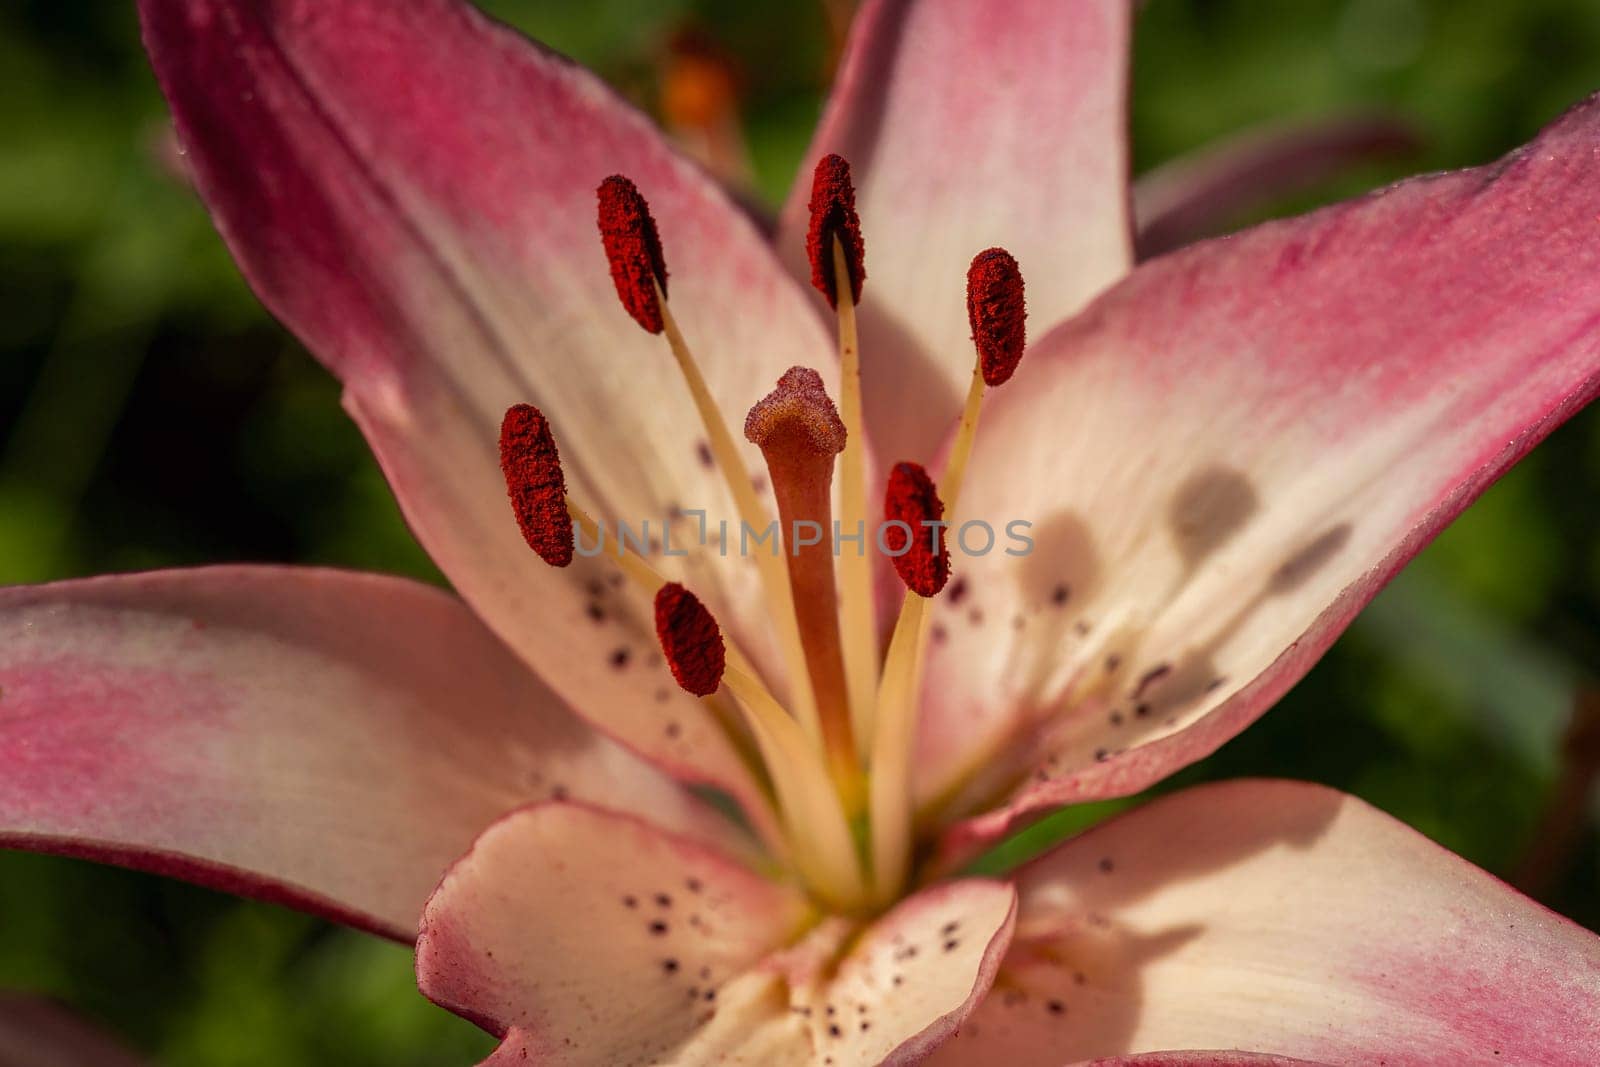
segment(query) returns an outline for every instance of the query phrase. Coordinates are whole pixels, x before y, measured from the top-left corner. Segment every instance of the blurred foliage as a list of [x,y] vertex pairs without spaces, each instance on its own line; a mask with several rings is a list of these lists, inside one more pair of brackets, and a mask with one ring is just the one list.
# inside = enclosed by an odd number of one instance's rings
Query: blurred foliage
[[[335,564],[438,577],[407,532],[331,381],[254,302],[170,161],[163,107],[139,49],[134,15],[126,0],[20,0],[0,12],[0,317],[0,583],[239,559]],[[1572,691],[1600,661],[1600,413],[1584,414],[1556,433],[1423,555],[1276,711],[1175,784],[1242,774],[1311,778],[1355,792],[1493,871],[1509,875],[1529,848],[1560,764],[1557,751]],[[415,993],[408,951],[283,911],[140,875],[53,858],[0,854],[0,985],[55,994],[166,1064],[470,1064],[490,1042]],[[1377,110],[1410,120],[1425,139],[1416,157],[1359,167],[1270,211],[1297,211],[1412,172],[1484,162],[1511,148],[1600,84],[1600,6],[1585,0],[1149,0],[1139,18],[1132,132],[1140,171],[1257,123]],[[658,106],[665,41],[690,26],[732,59],[756,189],[770,203],[780,198],[814,122],[831,50],[823,3],[751,4],[730,0],[485,0],[484,7],[599,71],[647,109]],[[1592,818],[1547,901],[1591,926],[1600,926],[1600,855]],[[1065,811],[1016,847],[1027,851],[1105,812]]]

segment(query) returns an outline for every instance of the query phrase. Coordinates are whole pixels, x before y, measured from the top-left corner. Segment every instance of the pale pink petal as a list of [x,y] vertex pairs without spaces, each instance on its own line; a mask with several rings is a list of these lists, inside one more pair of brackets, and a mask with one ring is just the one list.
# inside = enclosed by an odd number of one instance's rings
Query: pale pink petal
[[59,1006],[42,998],[0,991],[0,1063],[9,1067],[139,1067],[144,1062],[118,1043]]
[[1016,897],[1011,885],[982,878],[941,884],[913,895],[862,931],[858,924],[838,917],[823,922],[794,947],[771,956],[718,991],[719,1013],[675,1053],[674,1063],[759,1063],[766,1067],[809,1067],[816,1064],[917,1064],[958,1030],[986,994],[1012,934]]
[[[955,580],[936,604],[921,733],[924,798],[949,795],[952,784],[982,767],[985,775],[945,809],[967,812],[1026,782],[1009,807],[959,831],[951,846],[993,836],[1025,812],[1074,800],[1132,793],[1210,752],[1247,725],[1296,681],[1385,582],[1490,482],[1600,390],[1600,103],[1575,108],[1531,144],[1489,168],[1414,180],[1362,199],[1152,260],[1074,321],[1043,340],[984,414],[961,508],[989,522],[1001,538],[989,556],[954,555]],[[1032,552],[1013,558],[1003,527],[1012,520],[1031,521]]]
[[311,910],[405,941],[414,935],[423,904],[445,869],[489,822],[520,804],[550,795],[598,798],[680,829],[711,835],[717,825],[672,781],[577,721],[457,600],[435,589],[396,579],[308,569],[231,567],[97,579],[0,590],[0,845],[121,863]]
[[1392,117],[1357,115],[1253,129],[1170,162],[1140,177],[1132,188],[1139,257],[1156,256],[1213,233],[1251,209],[1262,209],[1274,200],[1338,175],[1356,164],[1414,152],[1419,140],[1413,128]]
[[717,987],[799,933],[811,910],[799,891],[768,881],[699,843],[661,832],[640,819],[571,803],[550,802],[513,813],[487,831],[444,879],[425,911],[416,959],[419,983],[425,995],[507,1039],[495,1062],[520,1062],[518,1056],[548,1064],[653,1063],[717,1014]]
[[1009,941],[1016,902],[1010,884],[978,879],[945,884],[915,895],[863,930],[851,919],[819,919],[796,891],[761,879],[716,853],[617,813],[571,804],[544,804],[513,814],[487,832],[444,881],[427,908],[418,954],[419,981],[426,995],[506,1039],[490,1063],[740,1062],[785,1065],[915,1062],[952,1034],[981,1000]]
[[[497,462],[496,432],[511,403],[534,402],[552,419],[574,498],[599,517],[660,529],[674,508],[708,510],[712,537],[730,508],[720,477],[703,460],[703,431],[662,338],[644,333],[619,305],[596,231],[596,185],[614,171],[630,175],[650,200],[666,246],[672,304],[717,399],[735,419],[792,363],[835,373],[827,334],[762,237],[707,176],[672,152],[647,122],[591,75],[491,22],[457,0],[143,0],[144,35],[202,193],[243,270],[264,301],[347,384],[346,403],[373,445],[418,536],[469,604],[575,708],[630,745],[693,778],[719,784],[752,803],[753,783],[699,706],[672,686],[631,592],[610,589],[603,566],[551,571],[526,548],[512,520]],[[760,662],[771,663],[753,566],[713,547],[657,563],[687,580]],[[694,519],[675,525],[673,552],[693,547]],[[666,712],[684,724],[674,739],[660,730]]]
[[856,17],[839,77],[780,223],[779,247],[794,269],[808,277],[804,249],[810,176],[816,158],[835,151],[852,163],[865,239],[867,276],[860,311],[864,393],[868,426],[880,456],[888,461],[929,459],[941,433],[956,420],[975,359],[965,305],[966,269],[975,253],[998,244],[1014,253],[1026,278],[1030,323],[1040,334],[1125,273],[1132,260],[1127,179],[1126,101],[1131,0],[870,0]]
[[1235,1051],[1178,1051],[1129,1056],[1118,1056],[1082,1062],[1082,1067],[1331,1067],[1302,1059]]
[[1600,1060],[1600,938],[1547,911],[1391,818],[1350,797],[1305,783],[1245,781],[1201,787],[1171,795],[1086,833],[1023,870],[1019,882],[1021,905],[1015,938],[988,1001],[932,1063],[1052,1067],[1077,1060],[1176,1049],[1239,1049],[1330,1064],[1429,1067],[1436,1065],[1515,1064],[1584,1067]]

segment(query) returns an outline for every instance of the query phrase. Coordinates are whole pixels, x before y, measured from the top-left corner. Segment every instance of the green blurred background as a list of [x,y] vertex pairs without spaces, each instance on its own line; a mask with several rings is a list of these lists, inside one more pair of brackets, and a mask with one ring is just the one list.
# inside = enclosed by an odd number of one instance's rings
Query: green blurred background
[[[330,379],[253,300],[168,158],[165,112],[141,53],[129,0],[15,0],[0,10],[0,584],[224,560],[297,561],[437,576],[408,534]],[[1245,774],[1303,777],[1353,791],[1591,927],[1600,927],[1594,797],[1554,815],[1563,775],[1581,798],[1587,761],[1562,739],[1574,698],[1600,662],[1600,409],[1578,416],[1495,487],[1408,570],[1278,709],[1180,782]],[[468,1064],[489,1041],[414,993],[409,952],[284,911],[136,874],[51,858],[0,853],[0,985],[58,997],[163,1064]],[[1259,205],[1256,216],[1300,210],[1416,171],[1487,162],[1600,85],[1600,4],[1580,0],[1149,0],[1138,21],[1132,126],[1139,172],[1259,123],[1377,111],[1409,122],[1421,140],[1416,152],[1351,166],[1291,199]],[[750,4],[747,0],[493,0],[489,10],[598,70],[648,109],[673,108],[687,54],[729,74],[759,197],[780,198],[818,109],[841,3]],[[1057,834],[1086,817],[1070,812],[1051,824]]]

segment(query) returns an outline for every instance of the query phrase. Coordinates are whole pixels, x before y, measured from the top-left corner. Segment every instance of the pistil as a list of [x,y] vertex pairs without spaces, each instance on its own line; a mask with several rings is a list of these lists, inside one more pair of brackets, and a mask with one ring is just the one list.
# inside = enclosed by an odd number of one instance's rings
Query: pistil
[[[613,174],[598,187],[598,224],[619,301],[645,331],[664,335],[699,413],[713,457],[725,480],[744,527],[758,531],[766,526],[767,514],[758,497],[737,446],[667,302],[667,270],[656,224],[642,195],[630,179]],[[757,565],[773,623],[791,682],[791,702],[802,724],[820,741],[821,729],[794,604],[781,560],[757,554]]]
[[855,311],[865,276],[863,243],[848,162],[832,153],[819,159],[814,171],[807,242],[813,283],[836,310],[840,364],[840,414],[846,430],[846,446],[840,458],[840,528],[848,535],[860,535],[852,551],[839,550],[843,610],[841,619],[848,696],[855,736],[863,747],[869,742],[878,681],[877,662],[878,649],[869,545],[871,536],[866,527],[865,442],[862,412],[859,342]]
[[861,801],[860,772],[849,709],[833,562],[831,484],[837,455],[844,449],[848,434],[816,371],[796,366],[783,375],[774,391],[751,408],[745,423],[745,436],[762,450],[778,505],[783,551],[828,761],[848,812],[858,812]]

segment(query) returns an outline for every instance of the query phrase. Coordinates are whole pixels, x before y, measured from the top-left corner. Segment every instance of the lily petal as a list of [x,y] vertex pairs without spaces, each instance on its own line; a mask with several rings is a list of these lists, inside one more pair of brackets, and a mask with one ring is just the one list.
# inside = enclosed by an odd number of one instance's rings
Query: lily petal
[[1077,319],[1043,339],[983,418],[962,509],[1000,529],[1014,519],[1031,520],[1032,553],[956,557],[963,595],[938,600],[922,724],[924,798],[944,796],[975,767],[993,770],[947,810],[969,811],[1033,776],[1005,809],[956,831],[955,850],[999,834],[1021,815],[1063,802],[1132,793],[1212,751],[1255,719],[1300,677],[1389,578],[1503,471],[1600,390],[1600,171],[1600,102],[1592,98],[1553,124],[1531,144],[1488,168],[1411,180],[1362,199],[1190,248],[1146,264]]
[[1119,1056],[1082,1062],[1079,1067],[1332,1067],[1301,1059],[1234,1051],[1179,1051],[1130,1056]]
[[1131,6],[1127,0],[871,0],[857,14],[837,83],[780,223],[779,247],[800,277],[810,276],[804,256],[810,169],[825,153],[839,153],[851,162],[865,237],[867,279],[860,311],[864,403],[877,454],[888,459],[926,459],[957,416],[975,358],[965,304],[965,274],[973,254],[1000,245],[1017,257],[1027,280],[1030,317],[1041,334],[1126,272],[1132,261],[1127,178],[1126,102]]
[[412,940],[427,894],[481,829],[510,808],[551,794],[594,798],[649,813],[662,824],[723,840],[709,816],[674,782],[577,721],[454,597],[399,579],[306,569],[227,567],[87,580],[0,590],[0,845],[120,863],[302,908],[401,940]]
[[1132,188],[1139,258],[1156,256],[1213,233],[1251,208],[1261,208],[1280,198],[1338,174],[1355,164],[1414,152],[1419,146],[1419,134],[1402,121],[1382,115],[1356,115],[1327,118],[1308,123],[1278,124],[1247,131],[1140,176]]
[[1011,885],[983,878],[939,884],[909,898],[862,931],[847,919],[826,920],[795,947],[772,956],[718,992],[719,1013],[676,1054],[673,1063],[757,1063],[774,1067],[808,1067],[815,1064],[918,1064],[959,1029],[987,994],[1014,927],[1016,896]]
[[1008,883],[979,879],[944,884],[917,894],[868,927],[840,917],[821,921],[796,891],[760,878],[714,851],[614,812],[568,803],[546,803],[512,814],[490,829],[448,875],[427,908],[418,950],[418,981],[427,996],[505,1038],[490,1063],[548,1062],[573,1064],[743,1062],[784,1065],[917,1062],[955,1030],[982,999],[1009,942],[1017,897]]
[[35,1067],[141,1067],[145,1063],[112,1039],[55,1004],[44,999],[11,992],[0,992],[0,1064],[31,1065]]
[[[1021,908],[1015,939],[990,997],[961,1034],[935,1057],[933,1064],[1055,1065],[1079,1059],[1194,1048],[1241,1049],[1336,1064],[1423,1065],[1525,1063],[1575,1067],[1600,1061],[1600,940],[1358,800],[1306,783],[1239,781],[1181,791],[1090,831],[1024,869],[1019,880]],[[1175,1054],[1164,1063],[1195,1062]]]
[[[145,38],[201,191],[233,253],[259,296],[347,384],[346,404],[372,444],[419,539],[475,610],[572,705],[619,739],[689,778],[717,784],[756,805],[753,781],[700,705],[671,684],[638,599],[606,584],[614,572],[591,563],[553,572],[526,549],[512,520],[495,453],[497,428],[509,404],[533,402],[553,420],[572,494],[596,518],[659,530],[673,508],[706,509],[711,531],[733,508],[708,462],[695,408],[662,339],[642,332],[618,304],[596,229],[596,187],[608,174],[626,172],[649,197],[670,261],[672,306],[716,398],[730,414],[743,412],[787,366],[806,363],[834,374],[827,334],[762,237],[708,177],[670,150],[648,122],[591,75],[451,0],[141,0]],[[758,662],[773,662],[753,566],[713,544],[689,561],[659,556],[660,568],[690,583]],[[697,523],[687,519],[673,529],[675,553],[691,545]],[[669,713],[683,728],[671,739],[661,729]]]
[[532,1059],[542,1063],[589,1064],[652,1062],[717,1014],[716,988],[798,933],[811,911],[800,892],[764,879],[699,843],[665,833],[636,818],[572,803],[550,802],[512,813],[486,831],[446,876],[425,910],[417,955],[418,983],[426,996],[507,1039],[492,1062]]

